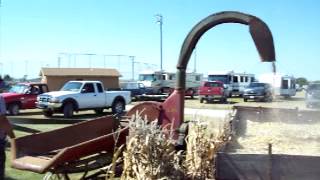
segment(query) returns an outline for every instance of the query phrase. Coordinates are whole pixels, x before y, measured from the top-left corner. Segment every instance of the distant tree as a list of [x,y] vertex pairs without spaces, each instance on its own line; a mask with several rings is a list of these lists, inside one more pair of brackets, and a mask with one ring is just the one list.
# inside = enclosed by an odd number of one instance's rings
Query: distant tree
[[6,76],[5,74],[3,80],[8,81],[12,81],[12,77],[10,75],[6,74]]
[[296,79],[296,83],[300,85],[302,87],[304,85],[308,85],[308,80],[307,79],[303,77],[300,77]]

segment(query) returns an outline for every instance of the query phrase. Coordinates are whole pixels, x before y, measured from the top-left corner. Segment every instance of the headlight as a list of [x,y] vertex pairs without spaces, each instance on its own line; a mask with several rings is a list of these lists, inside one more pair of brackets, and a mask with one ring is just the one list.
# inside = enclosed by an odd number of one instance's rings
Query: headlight
[[49,101],[49,102],[54,103],[59,103],[59,99],[56,97],[51,97]]
[[40,96],[37,96],[36,100],[39,101],[40,100]]

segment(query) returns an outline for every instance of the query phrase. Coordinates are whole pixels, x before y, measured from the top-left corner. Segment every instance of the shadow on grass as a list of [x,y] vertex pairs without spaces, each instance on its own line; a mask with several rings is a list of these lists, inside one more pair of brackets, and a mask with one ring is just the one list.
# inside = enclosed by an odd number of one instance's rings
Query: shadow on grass
[[19,180],[14,178],[9,177],[7,177],[6,175],[5,180]]

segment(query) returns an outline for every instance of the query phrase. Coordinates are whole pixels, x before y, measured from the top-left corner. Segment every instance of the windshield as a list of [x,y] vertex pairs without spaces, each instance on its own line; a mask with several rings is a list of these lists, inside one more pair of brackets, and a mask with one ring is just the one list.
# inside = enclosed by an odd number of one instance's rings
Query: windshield
[[208,78],[209,81],[220,81],[224,83],[225,84],[230,84],[230,79],[229,77],[231,76],[227,75],[209,75]]
[[155,81],[156,79],[154,74],[142,74],[140,75],[139,76],[139,80],[142,81]]
[[82,83],[78,82],[69,82],[65,84],[61,89],[61,91],[79,91],[81,87]]
[[26,85],[18,84],[20,85],[14,85],[14,86],[10,88],[9,92],[22,94],[26,92],[28,90],[28,86]]
[[249,88],[260,87],[264,87],[265,84],[263,83],[251,83],[249,86]]

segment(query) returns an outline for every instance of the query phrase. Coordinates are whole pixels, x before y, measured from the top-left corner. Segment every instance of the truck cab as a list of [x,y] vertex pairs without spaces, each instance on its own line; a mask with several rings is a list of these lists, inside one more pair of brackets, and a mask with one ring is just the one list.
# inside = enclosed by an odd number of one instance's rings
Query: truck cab
[[18,115],[21,108],[22,109],[32,109],[36,108],[36,100],[38,95],[48,92],[49,90],[47,85],[43,83],[18,83],[10,88],[8,92],[2,93],[1,94],[3,97],[5,101],[8,113],[11,115]]

